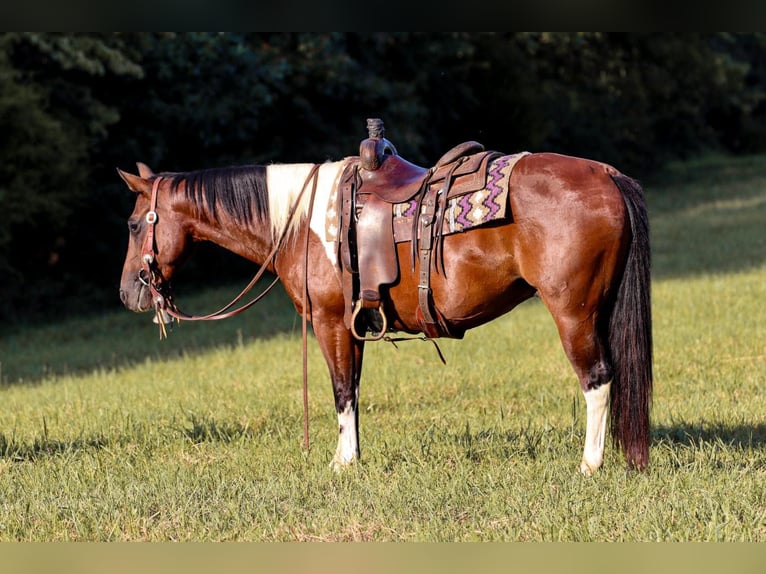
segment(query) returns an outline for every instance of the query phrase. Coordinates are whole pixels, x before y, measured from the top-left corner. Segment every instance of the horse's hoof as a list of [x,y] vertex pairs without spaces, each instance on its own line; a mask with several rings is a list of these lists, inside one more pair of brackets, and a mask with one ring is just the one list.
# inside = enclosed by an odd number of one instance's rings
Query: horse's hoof
[[591,465],[584,460],[582,460],[580,466],[580,471],[584,476],[589,477],[593,475],[598,469],[601,465]]
[[349,467],[355,462],[356,458],[349,460],[344,460],[340,457],[334,457],[329,466],[333,471],[337,472],[341,472]]

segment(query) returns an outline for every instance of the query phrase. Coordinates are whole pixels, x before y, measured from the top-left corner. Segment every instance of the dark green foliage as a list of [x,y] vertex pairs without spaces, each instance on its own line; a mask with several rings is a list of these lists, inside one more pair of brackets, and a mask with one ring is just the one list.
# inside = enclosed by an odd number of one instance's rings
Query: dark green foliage
[[[163,172],[250,163],[323,161],[354,154],[365,135],[365,117],[381,117],[401,155],[427,166],[453,145],[473,138],[498,151],[555,151],[607,161],[634,177],[645,178],[670,160],[709,150],[751,152],[766,149],[766,34],[445,33],[157,33],[79,34],[3,33],[0,40],[0,313],[4,320],[89,307],[99,309],[117,305],[116,289],[126,240],[124,225],[132,200],[113,169],[129,169],[139,160]],[[204,275],[228,278],[247,267],[215,251],[189,270],[194,283]]]

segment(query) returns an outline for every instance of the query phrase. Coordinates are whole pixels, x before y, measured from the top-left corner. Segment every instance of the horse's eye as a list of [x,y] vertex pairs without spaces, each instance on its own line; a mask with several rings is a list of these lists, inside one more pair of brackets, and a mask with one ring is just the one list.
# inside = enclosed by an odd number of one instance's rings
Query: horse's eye
[[130,220],[132,221],[128,221],[128,225],[130,232],[135,234],[139,231],[140,225],[138,221]]

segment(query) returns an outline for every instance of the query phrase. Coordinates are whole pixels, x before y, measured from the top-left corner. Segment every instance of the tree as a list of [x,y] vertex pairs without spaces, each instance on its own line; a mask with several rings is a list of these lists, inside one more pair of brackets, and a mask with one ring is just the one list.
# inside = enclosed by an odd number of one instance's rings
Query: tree
[[0,141],[0,211],[3,215],[3,224],[0,228],[0,270],[5,278],[0,287],[0,299],[7,312],[16,307],[28,307],[35,294],[28,287],[31,282],[46,283],[52,297],[62,293],[56,281],[61,279],[60,254],[68,242],[68,231],[77,212],[88,200],[89,158],[106,135],[107,127],[118,119],[118,112],[95,97],[93,85],[105,82],[111,74],[140,76],[140,68],[124,57],[111,38],[99,36],[20,33],[7,33],[0,36],[0,125],[3,135]]

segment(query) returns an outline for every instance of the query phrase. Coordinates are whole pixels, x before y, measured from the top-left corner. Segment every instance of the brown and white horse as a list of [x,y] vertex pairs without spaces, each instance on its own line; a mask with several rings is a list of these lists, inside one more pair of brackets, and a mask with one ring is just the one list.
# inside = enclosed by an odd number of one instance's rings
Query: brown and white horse
[[[652,386],[652,353],[648,219],[642,191],[638,183],[604,163],[556,154],[540,153],[525,156],[517,162],[509,181],[509,218],[442,238],[443,272],[431,273],[432,302],[450,328],[459,333],[497,318],[537,293],[554,318],[565,352],[577,376],[587,405],[586,435],[580,470],[589,475],[602,465],[607,426],[632,468],[644,469],[649,461],[649,414]],[[136,196],[135,208],[128,221],[130,239],[120,285],[120,297],[127,308],[140,313],[155,308],[152,290],[170,295],[169,282],[195,242],[210,241],[256,263],[278,276],[299,312],[303,312],[303,291],[306,286],[309,304],[306,312],[329,368],[339,426],[339,439],[332,466],[342,468],[359,457],[358,411],[364,342],[356,339],[344,322],[345,305],[337,243],[327,239],[327,215],[334,207],[330,199],[350,158],[339,162],[236,167],[157,175],[140,163],[138,176],[120,171],[121,176]],[[381,292],[391,330],[418,333],[418,269],[403,264],[397,281]],[[399,260],[409,262],[409,245],[398,244]],[[153,255],[144,260],[148,233]],[[304,192],[310,178],[315,178],[313,194]]]

